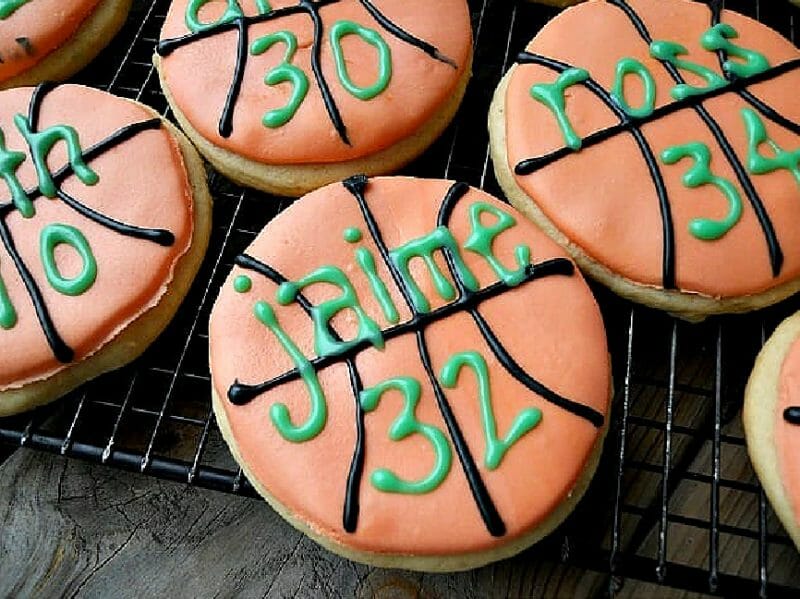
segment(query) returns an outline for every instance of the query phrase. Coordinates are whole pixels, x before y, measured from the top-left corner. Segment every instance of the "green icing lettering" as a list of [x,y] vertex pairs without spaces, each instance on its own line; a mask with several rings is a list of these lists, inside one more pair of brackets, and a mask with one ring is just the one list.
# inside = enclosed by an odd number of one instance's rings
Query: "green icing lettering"
[[17,322],[17,313],[11,301],[1,274],[0,275],[0,329],[8,330],[14,327]]
[[650,45],[650,56],[669,63],[679,69],[684,70],[700,77],[706,81],[707,85],[703,88],[696,87],[685,83],[678,84],[673,87],[670,93],[675,100],[682,100],[691,96],[700,95],[727,85],[726,79],[717,73],[706,67],[696,63],[678,58],[678,56],[689,53],[685,46],[677,43],[666,41],[653,41]]
[[310,403],[310,412],[305,422],[297,427],[292,422],[287,405],[278,402],[270,407],[270,417],[276,429],[283,438],[290,442],[299,443],[309,441],[315,437],[324,429],[327,418],[327,406],[325,396],[313,367],[289,336],[285,333],[278,323],[273,309],[267,302],[259,301],[254,305],[254,313],[257,319],[271,331],[294,363],[309,393]]
[[[757,175],[765,174],[780,169],[787,169],[794,177],[796,181],[800,186],[800,148],[792,151],[784,150],[768,137],[763,121],[755,111],[749,108],[743,108],[741,112],[744,122],[748,143],[747,167],[750,172]],[[774,157],[765,156],[758,151],[761,144],[766,144],[771,148],[775,155]]]
[[[239,4],[238,0],[227,0],[227,6],[226,10],[217,21],[206,23],[200,21],[198,14],[202,7],[212,0],[190,0],[187,6],[185,17],[185,22],[189,30],[194,33],[211,29],[217,26],[227,23],[244,16],[243,12]],[[261,9],[260,3],[258,8]]]
[[566,113],[565,90],[574,85],[586,81],[590,76],[587,70],[579,68],[569,68],[562,72],[554,83],[550,84],[543,83],[535,84],[530,88],[530,95],[551,110],[555,116],[567,146],[576,151],[581,148],[582,141],[573,128]]
[[[501,233],[516,225],[516,220],[506,212],[490,204],[483,202],[476,202],[470,206],[469,213],[472,231],[470,236],[464,244],[464,248],[484,257],[501,280],[509,286],[519,285],[525,277],[526,269],[530,263],[530,248],[526,245],[519,245],[515,247],[515,256],[518,268],[511,270],[506,269],[493,253],[492,246],[495,238]],[[484,226],[480,220],[484,214],[490,214],[497,219],[491,226]]]
[[447,362],[441,372],[440,379],[444,387],[451,389],[456,387],[460,371],[465,367],[471,368],[475,374],[478,384],[480,408],[486,445],[484,460],[485,466],[490,470],[497,469],[507,451],[521,438],[533,429],[542,421],[542,411],[533,407],[524,409],[516,416],[505,438],[501,439],[497,438],[497,425],[492,405],[491,390],[488,367],[484,359],[478,352],[471,351],[454,354]]
[[701,46],[705,49],[712,52],[721,50],[731,56],[743,59],[743,63],[725,60],[722,65],[724,71],[737,77],[743,78],[750,77],[768,70],[770,66],[766,57],[759,52],[743,48],[732,43],[728,40],[738,38],[738,33],[730,24],[719,23],[705,32],[701,38]]
[[452,461],[452,453],[448,440],[442,431],[436,427],[417,420],[415,411],[419,402],[421,389],[419,381],[409,377],[396,377],[388,380],[368,389],[363,390],[360,395],[360,403],[365,412],[370,412],[376,409],[382,396],[389,390],[396,390],[402,394],[404,402],[403,409],[390,428],[388,437],[393,441],[400,441],[414,434],[422,435],[432,446],[435,456],[434,465],[429,474],[420,480],[410,481],[402,479],[388,469],[382,468],[373,471],[371,477],[372,485],[379,490],[387,493],[422,494],[431,492],[439,486],[449,473]]
[[[89,244],[84,235],[77,229],[71,226],[62,224],[50,224],[42,230],[40,238],[40,253],[47,280],[54,289],[63,295],[74,296],[81,295],[93,285],[97,276],[97,264]],[[62,275],[58,268],[55,257],[55,248],[62,244],[68,244],[80,255],[83,265],[81,272],[73,278],[67,278]]]
[[4,133],[0,129],[0,175],[7,185],[11,193],[13,205],[17,208],[24,218],[32,218],[35,214],[35,209],[33,204],[16,175],[16,171],[26,158],[25,153],[9,150],[6,147]]
[[362,232],[357,228],[353,227],[349,227],[344,230],[343,236],[344,240],[350,243],[355,243],[359,242],[362,238]]
[[[388,45],[377,31],[367,28],[348,20],[338,20],[330,29],[330,41],[338,77],[346,91],[360,100],[370,100],[384,91],[390,82],[392,74],[392,68],[391,51]],[[341,38],[353,34],[358,36],[365,42],[376,48],[378,52],[378,78],[372,85],[365,87],[360,87],[353,82],[349,76],[341,44]]]
[[252,281],[249,276],[242,275],[238,275],[234,280],[233,286],[235,291],[239,293],[246,293],[250,291],[252,287]]
[[24,116],[17,114],[14,118],[14,122],[28,144],[37,174],[39,187],[44,196],[51,198],[57,196],[57,189],[47,164],[47,157],[55,144],[61,141],[66,143],[70,164],[76,176],[86,185],[95,185],[99,180],[98,175],[84,162],[78,134],[73,127],[66,125],[55,125],[38,132],[31,131],[28,121]]
[[723,195],[728,202],[729,208],[728,214],[722,220],[716,220],[704,218],[695,218],[689,224],[689,230],[692,235],[701,240],[716,240],[725,235],[740,219],[742,211],[742,202],[739,193],[733,184],[727,179],[714,175],[710,169],[711,152],[706,144],[698,142],[694,142],[683,145],[672,146],[666,149],[661,153],[661,160],[668,165],[674,164],[683,159],[688,157],[695,161],[693,165],[684,175],[682,179],[683,184],[690,189],[710,184],[717,188]]
[[[638,118],[644,118],[652,114],[655,106],[656,94],[656,84],[652,75],[642,62],[632,58],[623,58],[617,63],[614,83],[611,95],[626,114]],[[627,103],[624,92],[626,75],[634,75],[638,77],[643,85],[644,95],[643,104],[637,108],[633,108]]]
[[31,0],[0,0],[0,19],[6,19],[22,6],[28,3]]
[[[338,299],[329,300],[311,308],[311,313],[314,325],[315,350],[318,356],[337,356],[365,340],[380,350],[384,347],[384,340],[380,327],[366,313],[360,305],[355,289],[343,271],[335,266],[323,266],[296,282],[287,282],[280,285],[276,294],[277,301],[284,306],[293,302],[301,290],[313,284],[324,283],[336,286],[343,292]],[[349,308],[357,317],[359,323],[357,336],[348,342],[335,339],[331,332],[330,321],[337,313]]]
[[399,316],[396,307],[386,286],[377,273],[375,260],[370,251],[363,247],[357,249],[355,253],[357,262],[360,267],[368,279],[371,289],[379,304],[387,321],[393,324],[399,322]]
[[309,88],[308,78],[302,70],[291,64],[298,47],[296,36],[291,31],[279,31],[274,33],[264,36],[253,42],[250,51],[252,55],[259,55],[264,53],[276,43],[282,43],[285,47],[285,52],[281,63],[267,73],[264,80],[267,85],[275,86],[285,82],[291,83],[292,87],[291,95],[283,107],[267,111],[262,119],[263,124],[269,128],[276,128],[282,126],[292,118],[305,98]]
[[268,0],[256,0],[256,7],[260,14],[265,14],[270,13],[272,9],[270,4]]
[[444,226],[440,226],[426,236],[412,240],[390,252],[390,258],[400,273],[416,310],[422,312],[429,312],[431,308],[429,302],[420,289],[410,272],[409,264],[412,258],[422,258],[431,275],[435,289],[443,299],[450,301],[456,299],[456,290],[437,264],[433,255],[436,250],[449,250],[452,257],[456,273],[468,290],[475,291],[479,290],[479,283],[464,262],[461,256],[458,244],[448,229]]

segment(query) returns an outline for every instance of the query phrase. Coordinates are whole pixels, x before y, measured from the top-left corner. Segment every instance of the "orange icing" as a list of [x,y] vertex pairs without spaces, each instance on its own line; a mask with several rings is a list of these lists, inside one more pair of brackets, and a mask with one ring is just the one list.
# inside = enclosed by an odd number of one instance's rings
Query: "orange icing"
[[[237,266],[226,280],[210,320],[211,366],[214,387],[221,400],[242,458],[258,481],[298,519],[342,544],[358,550],[381,553],[430,555],[489,550],[536,528],[569,493],[581,475],[600,433],[592,424],[540,398],[514,379],[496,360],[468,313],[460,313],[430,325],[424,332],[436,374],[453,353],[477,349],[488,363],[498,435],[504,437],[517,414],[525,407],[536,406],[544,413],[540,424],[511,448],[495,471],[482,465],[485,445],[475,377],[469,369],[462,371],[456,389],[444,389],[474,459],[508,531],[505,537],[492,537],[481,519],[455,452],[450,473],[441,485],[426,495],[403,495],[382,492],[373,487],[368,476],[378,467],[389,468],[408,480],[427,475],[434,460],[430,445],[418,435],[393,443],[387,434],[403,403],[396,392],[387,393],[375,411],[366,414],[366,456],[360,490],[360,515],[356,533],[345,533],[342,522],[347,476],[356,437],[354,397],[344,362],[321,370],[318,377],[327,397],[328,419],[323,432],[307,443],[290,443],[281,437],[270,420],[269,409],[276,402],[286,403],[296,424],[308,415],[308,395],[301,380],[277,387],[244,406],[235,406],[225,398],[232,382],[259,383],[294,367],[270,331],[253,317],[254,301],[265,299],[274,307],[279,323],[308,358],[314,356],[311,320],[296,303],[283,307],[275,301],[276,284]],[[553,276],[526,283],[482,304],[479,309],[508,350],[525,370],[551,389],[608,415],[609,364],[602,318],[588,288],[577,270],[573,276]],[[308,195],[275,218],[246,251],[294,280],[325,264],[338,266],[348,275],[366,312],[384,329],[389,326],[353,257],[355,247],[341,239],[344,228],[357,226],[364,235],[359,245],[371,250],[404,322],[410,315],[369,234],[354,197],[339,182]],[[371,178],[364,194],[390,249],[431,232],[450,181],[397,178]],[[447,431],[421,362],[413,332],[388,340],[383,352],[371,347],[359,354],[355,362],[366,387],[400,375],[415,377],[423,387],[417,418]],[[461,245],[469,235],[468,207],[476,201],[488,202],[514,215],[519,224],[496,237],[492,249],[504,265],[512,266],[515,245],[530,244],[533,263],[564,255],[564,251],[513,210],[474,188],[456,206],[448,227]],[[484,259],[464,250],[463,257],[483,289],[498,279]],[[443,304],[422,268],[415,268],[415,278],[434,309]],[[331,286],[314,285],[303,292],[313,304],[339,295]],[[353,338],[356,323],[347,311],[332,322],[343,339]],[[243,295],[232,290],[233,280],[244,273],[253,279],[252,291]]]
[[[269,33],[285,30],[295,33],[299,47],[292,63],[307,75],[309,91],[293,118],[281,127],[270,129],[262,124],[263,113],[286,105],[292,84],[265,85],[264,76],[281,62],[286,48],[279,42],[260,56],[249,55],[233,120],[233,134],[228,138],[220,137],[217,126],[233,76],[238,36],[234,29],[181,47],[162,60],[164,78],[175,103],[204,138],[239,155],[268,164],[330,163],[359,158],[387,148],[417,131],[452,94],[468,65],[472,41],[469,15],[465,0],[394,0],[374,2],[378,9],[405,31],[432,44],[458,65],[457,70],[387,33],[356,0],[344,0],[318,9],[325,25],[320,53],[322,69],[345,125],[352,146],[347,146],[340,138],[330,120],[311,69],[313,25],[305,13],[249,26],[249,43]],[[342,86],[337,76],[329,40],[330,26],[339,19],[350,20],[377,31],[391,48],[392,76],[387,89],[367,102],[353,97]],[[377,51],[353,35],[341,38],[349,75],[355,83],[366,87],[377,79]],[[161,40],[182,36],[190,32],[185,23],[187,0],[176,0],[171,6],[161,33]],[[221,0],[212,0],[199,12],[202,22],[214,22],[228,3]],[[247,16],[258,14],[253,0],[239,1]],[[295,0],[270,1],[273,10],[298,4]]]
[[[5,19],[0,19],[0,57],[3,61],[0,65],[0,81],[4,81],[32,67],[71,38],[80,26],[95,9],[100,0],[71,0],[67,3],[63,0],[31,0]],[[18,42],[16,38],[27,38],[30,52]]]
[[[766,241],[753,210],[716,141],[695,111],[687,108],[641,127],[657,159],[670,199],[675,237],[676,283],[681,290],[721,297],[754,294],[800,276],[800,190],[791,173],[785,170],[750,177],[769,214],[785,258],[779,277],[772,276]],[[657,194],[643,158],[630,134],[624,133],[597,145],[579,151],[528,176],[515,176],[517,182],[564,234],[590,256],[631,281],[660,287],[662,282],[662,225]],[[594,0],[567,10],[548,23],[526,48],[530,51],[583,68],[607,91],[612,89],[617,61],[624,57],[636,58],[645,64],[657,83],[656,107],[673,102],[669,92],[675,84],[661,64],[649,56],[649,50],[622,11],[601,0]],[[521,160],[546,154],[565,145],[553,114],[528,94],[532,84],[555,82],[556,73],[538,65],[517,65],[510,79],[505,101],[508,159],[511,169]],[[709,185],[690,190],[680,181],[693,162],[689,158],[668,167],[657,158],[668,146],[704,141],[712,151],[711,172],[732,181],[743,199],[743,217],[723,238],[711,242],[691,236],[687,224],[696,217],[721,218],[727,213],[727,203],[719,190]],[[682,43],[690,52],[685,58],[719,72],[718,56],[700,47],[699,38],[710,27],[710,10],[704,3],[681,0],[629,0],[654,39]],[[765,54],[772,66],[800,57],[798,50],[788,41],[758,22],[730,11],[723,11],[721,21],[732,25],[740,35],[733,43]],[[581,138],[619,122],[605,105],[581,84],[568,88],[566,112]],[[747,139],[740,111],[749,104],[732,92],[704,102],[707,109],[720,126],[742,163],[746,165]],[[795,123],[800,121],[800,71],[796,70],[749,88],[753,94]],[[798,149],[799,137],[762,116],[768,135],[787,151]],[[625,78],[631,106],[641,105],[641,85],[635,76]],[[688,83],[704,87],[700,79],[681,70]]]
[[[161,300],[178,259],[188,250],[192,236],[191,193],[179,147],[164,128],[142,132],[88,163],[101,178],[96,186],[87,186],[71,174],[60,188],[89,207],[128,224],[171,230],[177,241],[169,248],[146,241],[125,237],[79,215],[60,200],[42,198],[35,201],[36,216],[27,220],[16,210],[5,218],[18,250],[39,287],[57,330],[79,360],[97,351],[126,326]],[[0,331],[0,391],[18,386],[47,377],[66,367],[55,359],[40,327],[31,301],[7,251],[0,244],[0,272],[19,318],[15,327]],[[41,106],[39,130],[55,124],[69,124],[77,130],[83,151],[126,125],[152,119],[154,115],[136,104],[100,91],[74,85],[56,87],[46,95]],[[47,283],[38,248],[41,230],[53,222],[76,226],[87,238],[97,262],[97,280],[83,295],[68,297],[57,292]],[[0,92],[0,123],[8,149],[28,152],[24,140],[11,120],[14,114],[27,114],[32,87]],[[58,267],[67,277],[76,274],[82,265],[76,253],[61,245],[55,252]],[[30,155],[16,173],[27,190],[38,184]],[[47,158],[52,173],[67,162],[65,143],[58,142]]]
[[785,358],[781,368],[779,382],[779,398],[775,414],[775,444],[782,481],[796,520],[800,523],[800,458],[800,432],[797,425],[791,424],[785,420],[783,414],[786,409],[792,406],[800,406],[800,340],[795,340]]

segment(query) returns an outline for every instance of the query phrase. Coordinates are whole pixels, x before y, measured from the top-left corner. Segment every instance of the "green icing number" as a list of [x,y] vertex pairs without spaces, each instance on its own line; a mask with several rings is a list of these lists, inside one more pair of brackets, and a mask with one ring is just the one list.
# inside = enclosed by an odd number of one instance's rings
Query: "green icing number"
[[281,63],[267,73],[264,80],[267,85],[274,86],[286,82],[292,83],[291,96],[284,107],[268,111],[263,117],[262,122],[266,127],[275,128],[282,126],[292,118],[305,98],[309,88],[308,78],[302,70],[291,64],[298,47],[296,36],[291,31],[280,31],[264,36],[252,43],[250,51],[252,55],[259,55],[264,53],[276,43],[284,43],[286,50]]
[[[505,268],[492,251],[493,240],[502,232],[516,225],[516,220],[506,212],[485,202],[475,202],[470,207],[469,213],[472,232],[463,247],[484,257],[501,280],[509,286],[515,286],[520,284],[526,275],[526,270],[530,263],[530,248],[526,245],[519,245],[515,247],[515,257],[518,268],[512,271]],[[487,227],[482,224],[481,220],[482,214],[490,214],[497,219],[495,223]]]
[[6,19],[22,6],[28,3],[31,0],[0,0],[0,19]]
[[471,368],[476,376],[478,384],[481,413],[486,444],[484,463],[489,470],[493,470],[498,467],[507,451],[522,437],[533,429],[541,422],[542,416],[541,410],[533,407],[524,409],[517,415],[504,439],[497,438],[497,425],[492,404],[490,379],[487,365],[484,359],[478,352],[468,351],[455,354],[447,362],[441,372],[440,379],[444,387],[451,389],[456,387],[461,370],[465,367]]
[[[741,113],[743,118],[748,141],[748,158],[747,167],[750,172],[757,175],[765,174],[780,169],[787,169],[793,176],[800,187],[800,148],[792,151],[784,150],[768,137],[763,121],[756,112],[749,108],[742,108]],[[776,153],[774,157],[763,156],[759,151],[760,144],[766,144]]]
[[699,64],[678,58],[679,55],[687,54],[688,50],[682,45],[674,42],[664,41],[653,41],[650,45],[650,56],[669,63],[678,68],[694,74],[705,80],[707,84],[703,89],[684,83],[678,84],[672,88],[670,94],[676,100],[682,100],[691,96],[703,94],[727,85],[726,79],[717,73]]
[[550,84],[543,83],[535,84],[530,88],[530,95],[536,100],[543,104],[553,112],[555,116],[567,146],[576,151],[580,149],[582,141],[573,128],[566,113],[565,90],[574,85],[586,81],[590,76],[587,70],[579,68],[569,68],[562,72],[554,83]]
[[[617,63],[614,84],[611,92],[612,96],[625,113],[633,117],[642,118],[649,116],[654,111],[656,96],[656,84],[651,72],[639,61],[632,58],[623,58]],[[635,75],[641,80],[644,91],[644,102],[639,108],[632,108],[625,99],[624,84],[626,75]]]
[[8,330],[14,327],[17,322],[17,313],[11,301],[1,274],[0,275],[0,328]]
[[[344,88],[352,95],[361,100],[370,100],[384,91],[390,82],[392,74],[392,64],[390,48],[377,31],[362,26],[351,21],[339,20],[332,27],[330,31],[330,41],[338,77]],[[359,36],[362,40],[376,48],[378,52],[378,78],[372,85],[365,87],[358,86],[351,80],[348,72],[341,45],[341,38],[353,34]]]
[[[280,285],[275,296],[281,305],[289,305],[305,287],[319,283],[326,283],[337,287],[343,292],[339,298],[323,302],[310,308],[314,325],[315,350],[318,356],[331,356],[338,355],[366,340],[379,349],[384,347],[383,335],[379,326],[366,313],[360,305],[354,288],[345,273],[335,266],[323,266],[296,282],[286,282]],[[330,321],[337,313],[349,308],[359,320],[358,332],[355,338],[349,341],[336,340],[331,333]]]
[[688,144],[673,146],[666,149],[661,153],[661,159],[665,164],[672,165],[683,159],[688,157],[694,160],[694,164],[685,174],[682,179],[684,185],[689,188],[695,188],[710,184],[717,188],[728,201],[729,209],[728,214],[721,220],[715,220],[704,218],[697,218],[692,220],[689,225],[689,230],[696,238],[704,240],[715,240],[721,238],[738,222],[742,212],[742,203],[740,195],[734,185],[727,179],[714,175],[710,169],[711,154],[707,145],[699,142],[688,143]]
[[[40,253],[47,280],[54,289],[62,294],[70,296],[77,296],[88,290],[95,282],[97,275],[97,264],[89,244],[84,235],[77,229],[69,225],[57,224],[50,224],[42,230],[40,238]],[[55,254],[55,248],[62,244],[70,245],[80,256],[83,263],[82,271],[73,278],[66,278],[60,272],[56,263]]]
[[288,441],[296,443],[306,442],[314,438],[324,429],[327,418],[327,406],[325,396],[313,366],[280,326],[273,310],[269,304],[263,301],[257,301],[253,310],[256,318],[270,330],[293,361],[309,393],[311,409],[306,421],[298,427],[292,424],[288,408],[284,403],[277,403],[271,406],[270,417],[278,432]]
[[743,59],[744,63],[735,62],[730,60],[725,60],[722,66],[724,71],[738,77],[744,78],[753,76],[769,69],[769,63],[765,56],[758,52],[740,47],[728,40],[738,38],[738,33],[730,24],[719,23],[705,32],[701,38],[701,46],[708,51],[716,51],[721,50],[731,56]]
[[198,14],[201,8],[211,0],[190,0],[185,13],[185,22],[190,31],[194,33],[211,29],[215,27],[232,21],[243,16],[243,12],[237,0],[227,0],[227,6],[226,10],[216,22],[204,23],[199,20]]
[[430,492],[437,488],[449,474],[452,462],[452,453],[448,440],[442,431],[434,426],[420,422],[416,417],[415,412],[420,399],[421,386],[417,380],[407,377],[396,377],[361,392],[360,397],[361,406],[367,413],[376,409],[382,397],[387,391],[396,390],[402,394],[404,402],[403,409],[390,428],[389,436],[392,441],[400,441],[414,434],[419,434],[429,441],[433,448],[435,457],[434,465],[429,474],[420,480],[414,481],[403,480],[388,469],[380,468],[372,472],[371,481],[374,487],[381,491],[389,493],[422,494]]
[[26,158],[25,153],[8,150],[5,145],[5,138],[4,133],[0,129],[0,175],[7,185],[11,193],[13,203],[25,219],[35,216],[35,210],[33,204],[16,175],[16,171]]

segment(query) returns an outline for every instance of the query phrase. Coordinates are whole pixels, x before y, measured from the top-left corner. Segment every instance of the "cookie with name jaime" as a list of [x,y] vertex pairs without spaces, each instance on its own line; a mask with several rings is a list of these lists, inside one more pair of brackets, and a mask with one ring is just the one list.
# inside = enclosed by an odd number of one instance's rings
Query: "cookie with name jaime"
[[43,84],[36,88],[20,88],[0,92],[0,174],[4,196],[0,201],[0,417],[53,401],[87,380],[134,360],[167,325],[186,293],[202,260],[209,236],[211,203],[201,159],[186,138],[152,110],[135,102],[82,86]]
[[425,150],[441,133],[457,111],[471,72],[472,44],[470,17],[465,0],[320,0],[174,0],[165,21],[155,58],[163,90],[180,124],[205,157],[221,172],[238,183],[277,194],[296,196],[357,173],[386,174],[395,171]]
[[126,21],[132,0],[11,0],[0,0],[0,89],[36,84],[48,80],[63,80],[82,69],[108,44]]
[[592,0],[566,10],[549,22],[519,55],[495,93],[489,119],[492,157],[498,179],[509,200],[569,251],[584,271],[624,297],[695,320],[717,313],[742,312],[775,303],[800,289],[800,128],[800,54],[793,44],[761,23],[721,7],[721,3],[680,0]]
[[608,421],[610,369],[603,321],[590,290],[566,253],[512,208],[469,185],[440,180],[354,177],[308,194],[275,218],[236,261],[211,314],[210,353],[214,408],[223,436],[254,487],[286,520],[326,548],[351,559],[375,565],[429,571],[463,570],[516,554],[550,532],[568,515],[584,492],[597,465]]

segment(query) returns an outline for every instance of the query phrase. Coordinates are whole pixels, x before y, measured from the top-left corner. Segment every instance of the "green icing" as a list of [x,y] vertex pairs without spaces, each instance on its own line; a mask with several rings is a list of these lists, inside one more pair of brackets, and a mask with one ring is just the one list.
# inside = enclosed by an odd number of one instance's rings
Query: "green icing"
[[426,236],[412,240],[390,252],[390,258],[400,273],[416,310],[420,312],[430,312],[430,304],[411,274],[409,265],[412,258],[422,258],[432,277],[435,289],[443,299],[450,301],[456,299],[456,291],[452,284],[442,271],[434,258],[434,251],[446,249],[450,251],[455,269],[467,289],[474,291],[479,290],[479,283],[467,266],[461,256],[458,244],[448,229],[444,226],[440,226]]
[[239,293],[246,293],[250,291],[252,287],[252,281],[250,277],[243,275],[239,275],[234,279],[233,286],[235,291]]
[[731,61],[730,59],[724,61],[722,66],[724,71],[737,77],[746,78],[766,71],[770,66],[766,57],[759,52],[743,48],[732,43],[728,40],[738,38],[738,33],[730,24],[720,23],[705,31],[700,42],[703,48],[709,51],[723,51],[728,55],[743,59],[743,63]]
[[[97,276],[97,264],[89,244],[84,235],[77,229],[71,226],[62,224],[50,224],[42,230],[40,238],[40,253],[47,280],[54,289],[63,295],[74,296],[81,295],[93,286]],[[81,257],[83,264],[81,272],[73,278],[65,278],[59,271],[55,257],[55,248],[63,243],[72,247]]]
[[8,330],[14,327],[17,322],[17,314],[8,294],[6,287],[1,275],[0,276],[0,328]]
[[[392,68],[391,51],[388,45],[377,31],[367,28],[348,20],[338,20],[330,29],[330,41],[338,77],[345,89],[352,95],[361,100],[370,100],[384,91],[390,82],[392,74]],[[341,38],[353,34],[357,35],[364,41],[378,50],[378,78],[372,85],[365,87],[358,86],[350,79],[341,44]]]
[[362,238],[362,232],[357,228],[353,227],[349,227],[344,230],[343,236],[344,240],[350,243],[355,243],[359,242]]
[[[185,22],[190,31],[194,33],[211,29],[217,26],[227,23],[244,16],[238,0],[227,0],[227,6],[226,10],[216,22],[204,23],[199,20],[198,14],[202,7],[212,0],[190,0],[187,6],[185,17]],[[260,3],[258,8],[261,9]]]
[[724,87],[728,83],[724,77],[702,65],[678,58],[679,55],[687,54],[688,50],[682,45],[674,42],[664,41],[653,41],[650,45],[650,56],[669,63],[680,69],[684,70],[700,77],[706,81],[706,87],[700,88],[684,83],[678,84],[673,87],[670,93],[675,100],[682,100],[689,97],[706,93],[710,91]]
[[25,161],[26,157],[24,153],[6,149],[4,133],[0,129],[0,175],[7,185],[11,193],[13,203],[25,219],[35,216],[35,209],[33,203],[28,196],[24,188],[16,176],[16,172],[20,165]]
[[265,52],[276,43],[283,43],[286,49],[281,63],[267,73],[264,80],[267,85],[274,86],[288,81],[292,86],[292,92],[287,102],[283,107],[271,110],[265,113],[262,122],[266,127],[275,128],[282,126],[292,118],[305,98],[309,88],[308,78],[302,70],[291,64],[298,47],[296,36],[291,31],[279,31],[274,33],[264,36],[253,42],[250,49],[251,54],[259,55]]
[[0,0],[0,19],[6,19],[22,6],[28,3],[31,0]]
[[57,196],[57,189],[47,164],[47,156],[57,142],[62,141],[66,143],[68,152],[69,162],[76,176],[86,185],[95,185],[99,180],[98,175],[84,162],[78,134],[73,127],[66,125],[55,125],[38,132],[31,131],[29,123],[24,116],[17,114],[14,118],[14,122],[28,144],[37,174],[39,187],[44,196],[51,198]]
[[[768,137],[763,121],[755,111],[749,108],[742,108],[741,112],[744,122],[748,143],[747,167],[750,172],[757,175],[765,174],[780,169],[787,169],[794,177],[796,181],[800,186],[800,148],[792,151],[784,150]],[[765,156],[758,151],[761,144],[765,144],[771,148],[774,153],[774,157]]]
[[530,95],[536,100],[548,107],[554,114],[567,146],[576,151],[580,149],[582,141],[575,131],[566,114],[565,90],[574,85],[586,81],[590,76],[587,70],[579,68],[568,68],[560,74],[555,82],[551,84],[543,83],[534,84],[530,90]]
[[[494,240],[500,233],[516,225],[516,220],[506,212],[490,204],[483,202],[475,202],[470,206],[469,214],[472,231],[468,239],[464,244],[464,248],[484,257],[501,280],[509,286],[515,286],[521,283],[525,276],[527,267],[530,263],[530,248],[526,245],[519,245],[515,247],[515,256],[518,267],[514,270],[507,270],[494,254],[492,248]],[[485,214],[490,214],[497,219],[491,226],[482,225],[481,217]]]
[[382,396],[388,391],[395,390],[402,394],[404,402],[402,411],[392,424],[389,433],[389,438],[394,441],[400,441],[414,434],[419,434],[429,441],[433,448],[435,458],[433,467],[428,475],[418,481],[410,481],[402,479],[388,469],[382,468],[372,471],[371,480],[374,487],[381,491],[389,493],[418,494],[428,493],[436,489],[448,475],[452,464],[452,452],[448,441],[443,432],[434,426],[420,422],[416,417],[415,411],[419,402],[421,390],[420,383],[415,379],[408,377],[397,377],[385,381],[360,393],[360,404],[367,413],[376,409]]
[[[319,283],[334,285],[341,290],[342,294],[338,299],[325,301],[311,308],[311,314],[314,325],[315,352],[320,356],[337,356],[365,340],[380,350],[384,347],[384,340],[380,327],[366,313],[360,305],[355,288],[342,270],[334,266],[323,266],[296,282],[286,282],[280,285],[276,294],[277,301],[284,306],[292,303],[303,288]],[[349,341],[337,340],[331,333],[330,320],[344,309],[351,309],[359,321],[357,337]]]
[[268,0],[256,0],[256,6],[260,14],[265,14],[270,13],[272,9],[270,4]]
[[[613,97],[625,113],[633,117],[644,118],[652,114],[655,106],[656,94],[656,83],[650,71],[638,60],[631,58],[621,58],[617,64],[614,83],[611,93]],[[644,102],[639,108],[633,108],[626,102],[624,90],[624,83],[626,75],[636,75],[641,80],[644,91]]]
[[492,405],[491,390],[488,367],[484,359],[477,351],[467,351],[455,354],[448,360],[441,372],[440,379],[444,387],[451,389],[456,387],[460,371],[465,367],[471,368],[475,374],[478,382],[479,398],[484,435],[486,443],[484,462],[489,471],[498,467],[507,451],[526,434],[536,427],[541,422],[542,412],[537,408],[525,408],[515,418],[506,436],[502,439],[497,438],[497,425]]
[[292,360],[307,388],[310,400],[310,412],[305,422],[299,426],[292,424],[288,408],[284,403],[277,403],[271,406],[270,411],[271,420],[282,437],[291,442],[300,443],[308,441],[314,438],[324,429],[327,418],[327,406],[325,396],[318,380],[316,372],[311,364],[278,323],[273,309],[267,302],[259,301],[254,305],[254,313],[257,319],[271,331]]
[[377,273],[375,260],[370,251],[365,248],[358,248],[355,253],[356,259],[358,264],[367,277],[372,291],[378,302],[382,310],[387,321],[393,324],[399,322],[399,316],[396,307],[386,286]]
[[661,152],[661,160],[666,164],[671,165],[687,157],[693,159],[694,164],[685,174],[682,179],[683,184],[690,189],[710,184],[717,188],[725,197],[729,206],[728,214],[721,220],[702,218],[693,219],[689,224],[689,230],[694,237],[703,240],[713,240],[721,238],[737,223],[741,216],[742,210],[742,203],[740,195],[734,185],[728,180],[713,174],[710,169],[711,152],[706,144],[698,142],[694,142],[670,147]]

